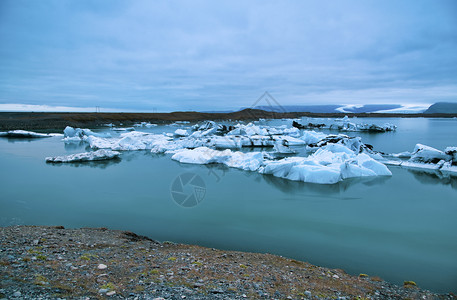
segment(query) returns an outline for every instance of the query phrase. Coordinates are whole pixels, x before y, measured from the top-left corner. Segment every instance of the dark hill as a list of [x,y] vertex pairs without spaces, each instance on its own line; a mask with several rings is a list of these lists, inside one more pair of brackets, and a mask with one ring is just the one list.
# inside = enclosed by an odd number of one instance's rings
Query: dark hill
[[443,102],[439,102],[430,106],[424,113],[424,114],[443,113],[449,114],[453,114],[457,113],[457,103]]

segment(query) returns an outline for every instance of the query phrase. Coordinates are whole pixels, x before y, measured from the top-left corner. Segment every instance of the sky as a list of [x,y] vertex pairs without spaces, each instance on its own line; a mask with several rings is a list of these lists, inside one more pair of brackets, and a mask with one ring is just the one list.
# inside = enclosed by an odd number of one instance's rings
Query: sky
[[101,111],[138,111],[227,110],[251,106],[267,90],[281,105],[346,104],[429,104],[440,101],[457,102],[457,0],[310,1],[264,1],[136,0],[73,0],[0,0],[0,105],[11,107],[54,107],[92,109],[98,105]]

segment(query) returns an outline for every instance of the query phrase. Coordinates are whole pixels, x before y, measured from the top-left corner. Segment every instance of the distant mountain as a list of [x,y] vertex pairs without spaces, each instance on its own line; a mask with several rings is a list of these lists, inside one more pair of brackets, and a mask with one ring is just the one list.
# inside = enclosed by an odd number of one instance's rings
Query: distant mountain
[[421,113],[427,109],[428,105],[410,105],[388,104],[368,104],[364,105],[363,104],[359,105],[296,105],[274,106],[256,106],[255,108],[260,110],[280,112],[299,112],[322,113]]
[[223,110],[219,111],[215,110],[217,111],[202,111],[202,113],[231,113],[236,111],[233,110]]
[[456,114],[457,112],[457,103],[441,102],[437,102],[429,107],[424,113],[427,114],[437,113],[441,113]]
[[255,109],[258,109],[266,111],[283,112],[300,112],[323,113],[333,113],[338,112],[336,109],[342,106],[338,105],[305,105],[307,106],[299,105],[287,105],[285,106],[256,106]]

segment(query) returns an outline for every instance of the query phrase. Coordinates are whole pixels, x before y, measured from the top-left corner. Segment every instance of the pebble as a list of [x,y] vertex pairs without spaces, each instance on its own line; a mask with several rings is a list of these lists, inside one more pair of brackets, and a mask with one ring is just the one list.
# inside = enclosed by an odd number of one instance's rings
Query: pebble
[[97,268],[100,270],[103,270],[107,268],[108,267],[104,264],[99,264]]
[[111,291],[106,293],[107,296],[111,296],[117,293],[115,291]]
[[20,291],[16,291],[13,295],[15,297],[20,297],[22,295]]
[[341,278],[339,276],[335,274],[336,275],[331,276],[336,279],[337,279]]
[[108,289],[99,289],[99,291],[97,291],[101,294],[104,294],[108,292]]
[[313,294],[309,291],[305,291],[304,293],[307,297],[311,297],[312,295]]

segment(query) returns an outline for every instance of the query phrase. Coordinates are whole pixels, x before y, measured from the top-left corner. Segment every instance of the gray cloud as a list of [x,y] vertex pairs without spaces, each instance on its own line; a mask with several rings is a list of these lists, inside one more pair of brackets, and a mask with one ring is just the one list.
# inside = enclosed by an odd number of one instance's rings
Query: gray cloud
[[236,108],[251,105],[263,91],[268,90],[283,104],[362,103],[432,103],[436,101],[457,101],[457,6],[454,1],[285,1],[80,1],[7,1],[0,1],[0,103],[16,103],[86,107],[95,105],[120,109],[199,110]]

